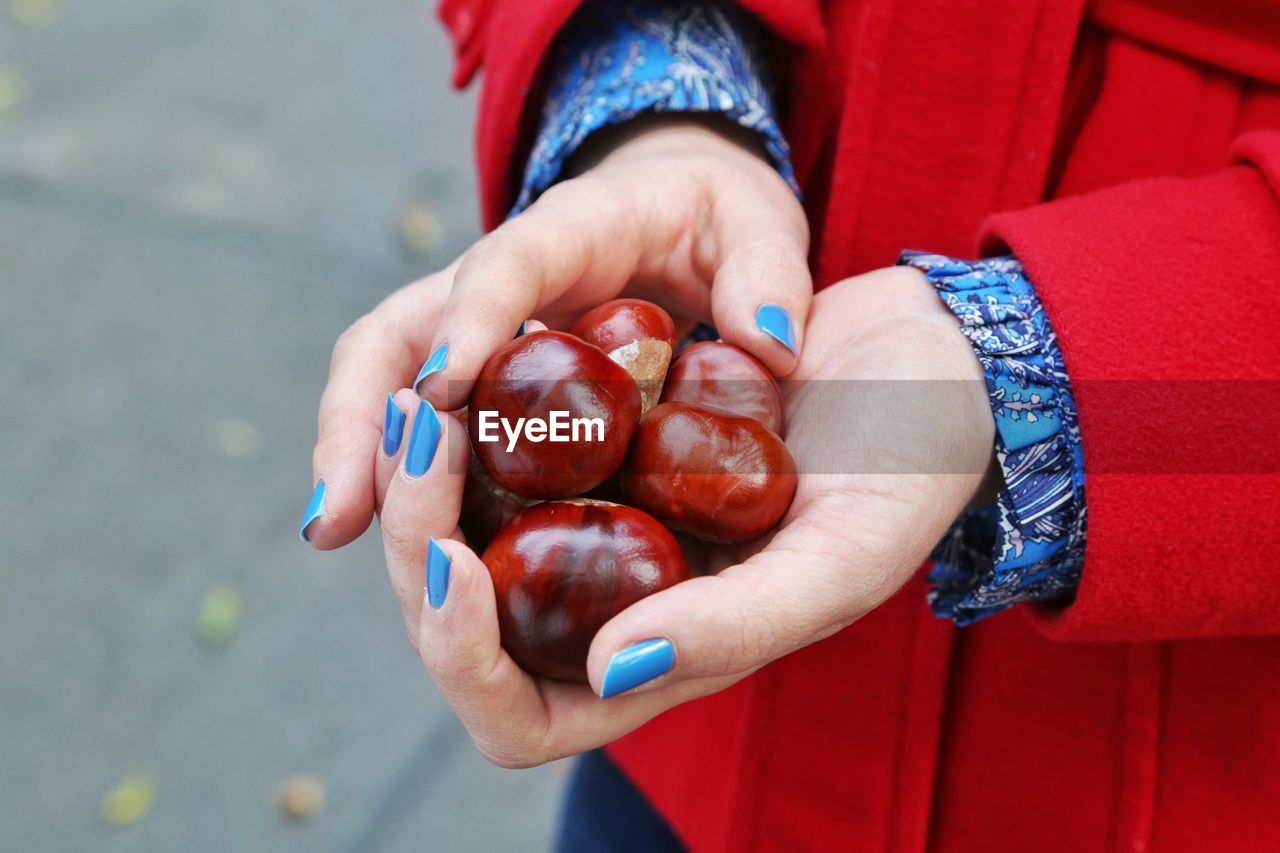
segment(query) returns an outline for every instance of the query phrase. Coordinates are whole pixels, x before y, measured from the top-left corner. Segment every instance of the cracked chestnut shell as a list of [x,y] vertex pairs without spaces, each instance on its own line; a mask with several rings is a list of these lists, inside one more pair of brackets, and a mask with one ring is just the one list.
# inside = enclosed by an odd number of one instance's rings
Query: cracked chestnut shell
[[641,390],[643,411],[647,411],[657,404],[675,347],[675,325],[669,314],[658,305],[641,299],[625,298],[606,302],[582,315],[570,328],[571,333],[598,347],[633,376]]
[[661,396],[661,402],[680,402],[716,409],[738,416],[754,418],[781,436],[783,424],[783,400],[778,382],[764,365],[745,350],[728,343],[708,341],[690,345],[672,362]]
[[482,556],[493,580],[503,647],[522,668],[533,674],[570,681],[586,681],[586,658],[593,637],[607,621],[638,600],[688,578],[686,559],[672,534],[657,520],[638,509],[605,502],[577,499],[540,503],[522,511],[498,532]]
[[714,542],[740,542],[760,536],[779,522],[790,506],[797,485],[796,464],[782,439],[759,421],[685,403],[662,403],[644,416],[635,436],[621,477],[627,501],[679,529]]
[[[640,391],[631,375],[600,349],[572,335],[555,331],[536,331],[513,340],[497,351],[483,367],[469,399],[468,431],[476,457],[496,484],[524,498],[547,499],[582,494],[603,482],[620,467],[641,414]],[[481,442],[480,413],[490,411],[513,426],[522,418],[539,418],[548,422],[553,411],[568,412],[568,418],[601,419],[604,429],[591,431],[592,438],[602,436],[602,440],[553,442],[520,437],[509,452],[507,434],[499,427],[497,441]]]

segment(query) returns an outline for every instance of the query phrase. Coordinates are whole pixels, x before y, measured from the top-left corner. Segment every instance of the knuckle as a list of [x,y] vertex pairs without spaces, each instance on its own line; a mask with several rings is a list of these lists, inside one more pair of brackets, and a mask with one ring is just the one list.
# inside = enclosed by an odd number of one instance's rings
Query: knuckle
[[713,660],[706,663],[707,674],[718,676],[727,676],[750,670],[770,661],[776,656],[779,641],[782,631],[778,616],[765,607],[741,605],[730,624],[740,626],[729,642],[725,643]]
[[399,514],[393,511],[389,507],[384,509],[381,521],[382,535],[385,549],[392,558],[403,560],[408,556],[422,539],[421,533],[415,530],[413,525]]
[[497,229],[481,238],[465,254],[460,264],[457,276],[458,280],[465,281],[477,279],[483,280],[495,267],[519,267],[527,262],[530,251],[529,240],[514,226],[514,222]]
[[752,615],[753,622],[747,623],[751,626],[742,632],[738,650],[738,658],[739,670],[769,662],[775,655],[781,631],[777,616],[768,612],[766,608],[759,608]]
[[360,349],[364,342],[371,339],[378,334],[380,320],[372,313],[361,316],[341,333],[336,340],[333,349],[330,362],[331,370],[351,353]]
[[740,262],[749,269],[757,270],[772,276],[784,275],[798,269],[806,271],[803,254],[793,241],[780,236],[759,237],[741,250]]
[[539,197],[531,209],[535,208],[541,211],[554,210],[560,210],[567,206],[573,206],[584,194],[583,178],[575,178],[554,184],[545,190]]
[[548,758],[536,754],[525,745],[507,743],[503,743],[471,733],[473,743],[482,756],[493,765],[505,769],[525,769],[537,766],[546,762]]

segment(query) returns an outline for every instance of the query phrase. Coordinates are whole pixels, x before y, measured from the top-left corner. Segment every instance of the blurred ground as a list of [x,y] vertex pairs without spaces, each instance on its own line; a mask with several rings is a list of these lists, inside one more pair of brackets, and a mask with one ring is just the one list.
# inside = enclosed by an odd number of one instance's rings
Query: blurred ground
[[[297,541],[295,525],[308,497],[316,405],[336,334],[389,290],[447,261],[476,235],[470,151],[471,102],[445,85],[451,55],[427,0],[337,0],[327,3],[172,0],[0,0],[0,436],[0,849],[17,851],[538,850],[548,842],[564,767],[508,773],[479,759],[407,647],[374,535],[337,554],[315,554]],[[110,827],[101,812],[103,796],[135,769],[155,774],[155,804],[135,824]],[[316,775],[325,786],[326,806],[308,821],[287,822],[272,803],[279,783],[297,772]],[[209,643],[200,640],[202,602],[220,584],[231,588],[205,616]],[[416,253],[403,250],[397,235],[407,205]],[[146,811],[126,796],[124,813]]]

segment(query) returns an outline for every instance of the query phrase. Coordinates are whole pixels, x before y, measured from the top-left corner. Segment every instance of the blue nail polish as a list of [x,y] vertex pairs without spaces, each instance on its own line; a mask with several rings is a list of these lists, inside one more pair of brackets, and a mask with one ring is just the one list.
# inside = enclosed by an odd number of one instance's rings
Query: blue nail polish
[[427,377],[444,369],[448,359],[448,344],[441,344],[431,355],[423,365],[413,384],[415,391]]
[[670,671],[675,663],[675,652],[673,644],[668,639],[650,639],[633,645],[617,652],[612,656],[604,673],[601,692],[602,698],[608,698],[630,690]]
[[436,453],[441,432],[441,424],[437,414],[430,404],[423,400],[418,408],[404,460],[404,470],[411,477],[421,476],[428,470]]
[[519,327],[515,335],[515,338],[519,338],[527,333],[527,321],[523,321]]
[[387,395],[382,444],[384,454],[389,457],[394,456],[399,449],[402,441],[406,417],[394,402],[392,395]]
[[324,481],[320,480],[316,483],[301,522],[299,530],[299,535],[303,542],[308,541],[307,529],[311,523],[325,514],[325,499],[326,487]]
[[766,334],[781,343],[794,353],[796,349],[793,329],[790,317],[786,309],[776,304],[764,303],[758,309],[755,317],[757,327]]
[[450,575],[451,561],[438,544],[434,538],[429,538],[426,565],[426,594],[429,605],[434,609],[439,609],[443,604],[447,594]]

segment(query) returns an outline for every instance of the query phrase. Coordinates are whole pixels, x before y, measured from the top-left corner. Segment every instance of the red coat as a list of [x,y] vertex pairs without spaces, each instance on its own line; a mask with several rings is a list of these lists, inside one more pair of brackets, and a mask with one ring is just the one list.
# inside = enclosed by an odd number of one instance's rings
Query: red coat
[[[814,273],[819,285],[890,263],[904,246],[969,256],[1012,248],[1028,269],[1057,330],[1076,392],[1086,460],[1089,530],[1078,601],[1061,611],[1022,607],[961,631],[929,614],[920,580],[856,625],[766,668],[719,695],[678,708],[612,746],[610,751],[691,846],[700,850],[1280,850],[1280,494],[1275,385],[1258,387],[1217,420],[1179,407],[1135,406],[1106,379],[1278,379],[1280,364],[1280,4],[1266,0],[1020,0],[743,0],[785,42],[783,106],[814,232]],[[446,0],[440,11],[459,49],[458,84],[485,66],[478,146],[486,221],[493,226],[508,208],[525,154],[540,62],[575,0]],[[1205,458],[1205,450],[1224,447],[1231,459]]]

